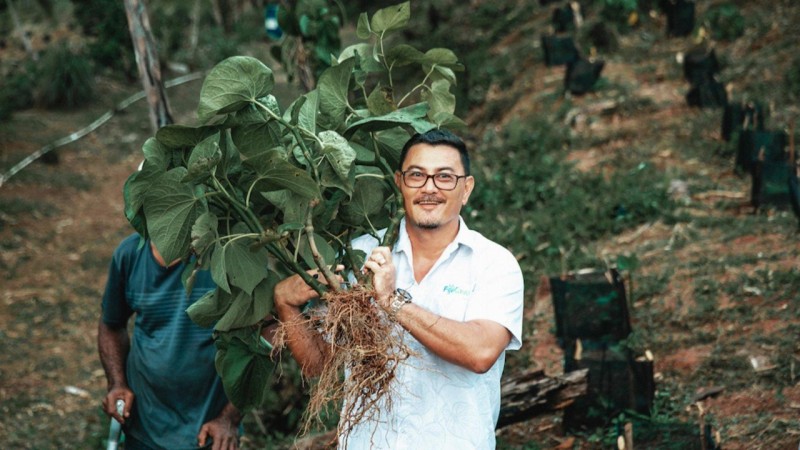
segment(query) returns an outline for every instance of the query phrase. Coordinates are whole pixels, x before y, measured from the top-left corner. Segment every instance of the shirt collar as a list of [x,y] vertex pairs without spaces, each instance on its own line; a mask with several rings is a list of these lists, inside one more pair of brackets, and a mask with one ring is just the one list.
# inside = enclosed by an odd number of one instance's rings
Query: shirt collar
[[[451,248],[456,248],[460,245],[465,245],[471,249],[475,249],[475,244],[474,235],[469,229],[461,216],[459,216],[459,230],[453,241],[447,246]],[[406,220],[404,216],[399,225],[400,228],[398,240],[395,246],[395,251],[411,254],[411,243],[406,228]]]

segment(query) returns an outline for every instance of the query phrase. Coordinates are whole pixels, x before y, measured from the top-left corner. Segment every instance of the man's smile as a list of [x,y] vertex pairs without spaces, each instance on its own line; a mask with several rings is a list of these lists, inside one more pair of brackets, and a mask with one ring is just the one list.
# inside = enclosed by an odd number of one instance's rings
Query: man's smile
[[414,200],[414,204],[420,206],[424,209],[433,209],[439,205],[445,203],[445,200],[437,197],[431,196],[425,196]]

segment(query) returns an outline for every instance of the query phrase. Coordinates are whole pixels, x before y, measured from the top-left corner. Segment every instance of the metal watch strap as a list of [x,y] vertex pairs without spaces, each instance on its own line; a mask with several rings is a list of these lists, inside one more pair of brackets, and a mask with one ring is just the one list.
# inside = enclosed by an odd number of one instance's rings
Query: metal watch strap
[[390,299],[390,312],[389,310],[390,316],[395,317],[402,307],[412,302],[412,296],[408,292],[401,288],[397,288]]

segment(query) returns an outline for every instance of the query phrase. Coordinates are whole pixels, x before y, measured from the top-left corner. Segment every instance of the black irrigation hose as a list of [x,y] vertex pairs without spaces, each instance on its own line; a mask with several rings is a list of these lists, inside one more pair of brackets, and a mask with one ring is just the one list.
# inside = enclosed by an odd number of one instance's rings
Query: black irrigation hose
[[[115,108],[105,113],[86,127],[57,140],[43,147],[30,155],[12,167],[9,171],[4,174],[0,175],[0,187],[2,187],[6,181],[36,160],[45,154],[55,149],[76,141],[92,132],[112,118],[114,114],[125,109],[137,101],[142,99],[146,96],[144,91],[140,91],[117,104]],[[165,87],[169,88],[201,78],[205,72],[195,72],[165,82]]]

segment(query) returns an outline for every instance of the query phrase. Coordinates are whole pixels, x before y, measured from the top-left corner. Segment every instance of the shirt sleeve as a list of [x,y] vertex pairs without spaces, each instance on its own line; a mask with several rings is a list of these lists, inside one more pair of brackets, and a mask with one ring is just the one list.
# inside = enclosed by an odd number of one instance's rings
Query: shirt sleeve
[[465,315],[465,320],[485,319],[494,321],[506,327],[512,333],[512,338],[506,349],[511,350],[518,350],[521,346],[524,293],[524,285],[521,270],[518,263],[511,253],[503,249],[490,257],[486,254],[480,258],[481,263],[478,271],[479,277],[472,297],[477,301],[470,302]]
[[124,256],[123,247],[119,247],[114,253],[109,267],[106,285],[102,301],[102,319],[103,323],[112,327],[122,327],[126,325],[128,320],[133,313],[127,301],[125,292],[127,279],[127,265]]

